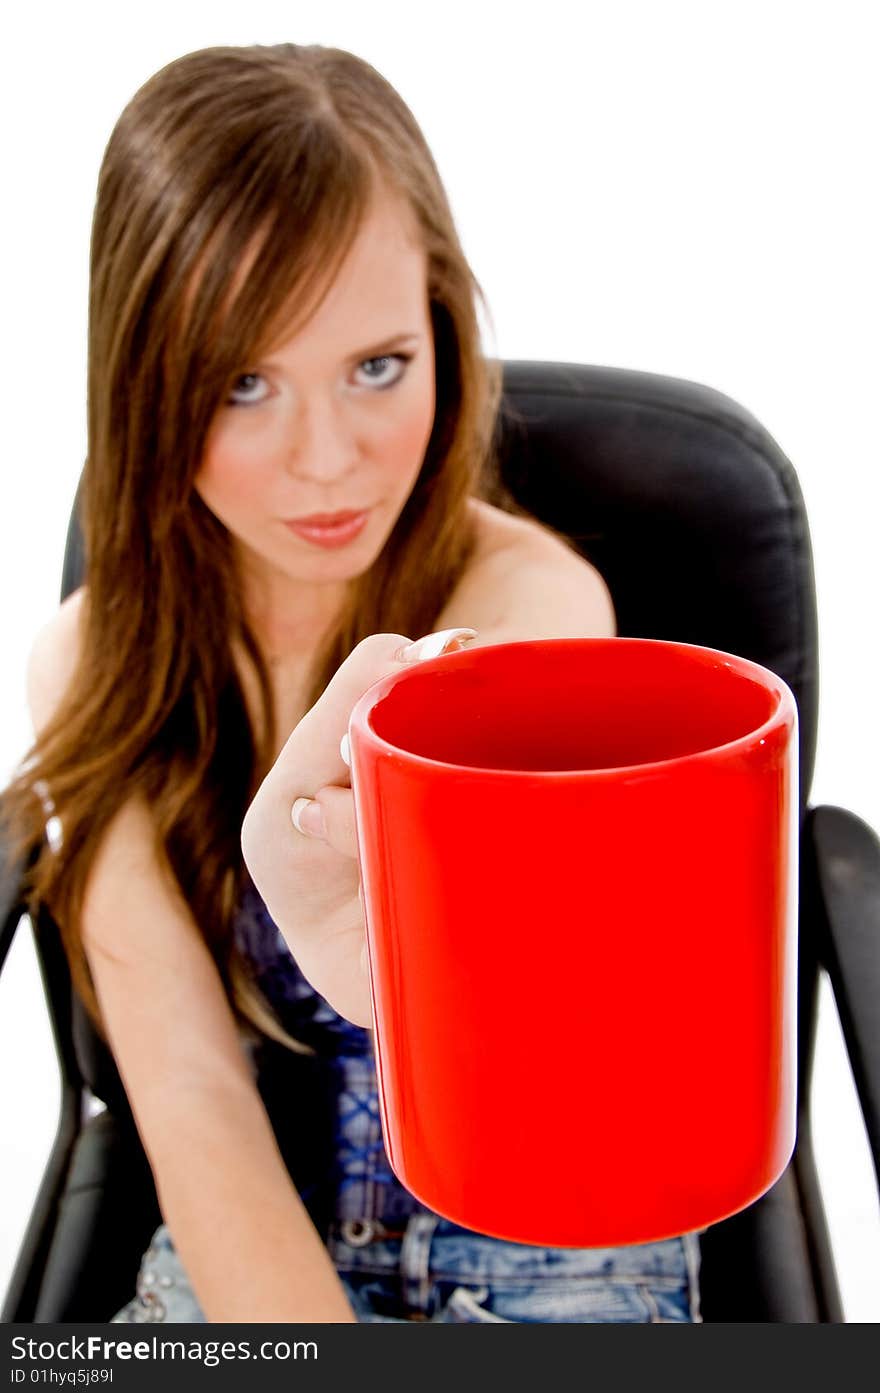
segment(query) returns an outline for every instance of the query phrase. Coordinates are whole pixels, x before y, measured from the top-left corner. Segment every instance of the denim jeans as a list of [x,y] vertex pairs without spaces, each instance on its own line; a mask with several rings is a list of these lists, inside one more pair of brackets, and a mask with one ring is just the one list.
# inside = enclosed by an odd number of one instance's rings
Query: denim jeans
[[[430,1213],[412,1214],[399,1234],[389,1235],[377,1221],[345,1221],[332,1227],[327,1244],[358,1322],[518,1323],[654,1323],[699,1321],[698,1290],[699,1243],[695,1235],[621,1248],[569,1249],[535,1247],[484,1237]],[[115,1323],[204,1322],[204,1317],[165,1225],[155,1233],[139,1273],[136,1297],[113,1318]]]
[[696,1235],[621,1248],[546,1248],[485,1237],[428,1212],[411,1215],[401,1236],[371,1235],[369,1220],[362,1227],[345,1223],[331,1231],[329,1249],[359,1321],[419,1320],[446,1323],[698,1322],[699,1243]]

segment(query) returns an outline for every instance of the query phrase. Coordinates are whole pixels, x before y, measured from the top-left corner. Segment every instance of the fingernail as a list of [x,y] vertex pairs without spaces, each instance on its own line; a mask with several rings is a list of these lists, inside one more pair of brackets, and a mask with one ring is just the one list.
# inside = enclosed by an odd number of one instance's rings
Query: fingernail
[[320,804],[316,800],[305,798],[298,798],[294,803],[291,810],[291,819],[297,830],[304,835],[312,837],[324,838],[326,834],[323,811]]
[[477,631],[470,628],[453,628],[430,634],[404,647],[396,655],[401,662],[415,662],[425,660],[463,649],[473,642],[477,637]]
[[346,766],[350,768],[351,764],[350,745],[348,734],[346,732],[343,736],[340,742],[340,755]]

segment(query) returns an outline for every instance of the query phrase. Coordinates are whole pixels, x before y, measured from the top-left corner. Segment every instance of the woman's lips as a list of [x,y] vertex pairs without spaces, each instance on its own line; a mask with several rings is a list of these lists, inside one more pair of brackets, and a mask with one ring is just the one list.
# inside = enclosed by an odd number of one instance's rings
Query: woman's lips
[[359,535],[367,521],[369,510],[357,512],[350,511],[336,514],[320,514],[300,519],[284,520],[285,526],[303,539],[315,545],[330,549],[346,545]]

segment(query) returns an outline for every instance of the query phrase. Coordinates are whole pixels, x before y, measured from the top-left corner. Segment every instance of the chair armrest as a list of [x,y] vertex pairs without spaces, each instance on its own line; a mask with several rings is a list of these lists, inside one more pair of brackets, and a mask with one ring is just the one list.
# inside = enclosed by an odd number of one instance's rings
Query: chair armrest
[[152,1175],[135,1128],[105,1110],[89,1120],[81,1130],[72,1149],[69,1168],[57,1206],[50,1245],[41,1272],[39,1289],[30,1319],[33,1323],[106,1322],[133,1297],[142,1256],[161,1218]]
[[823,805],[808,810],[802,843],[804,853],[812,858],[817,892],[817,952],[831,983],[876,1172],[880,1184],[880,953],[880,840],[871,827],[853,813],[835,806]]
[[[47,1251],[52,1238],[59,1196],[68,1167],[70,1154],[81,1125],[81,1093],[69,1078],[69,1070],[62,1068],[60,1114],[55,1138],[0,1311],[0,1323],[32,1321]],[[0,796],[0,973],[4,965],[18,927],[28,910],[24,892],[26,859],[11,856]],[[61,1061],[57,1023],[50,1011],[53,1038]],[[46,968],[40,959],[41,976],[46,987]]]

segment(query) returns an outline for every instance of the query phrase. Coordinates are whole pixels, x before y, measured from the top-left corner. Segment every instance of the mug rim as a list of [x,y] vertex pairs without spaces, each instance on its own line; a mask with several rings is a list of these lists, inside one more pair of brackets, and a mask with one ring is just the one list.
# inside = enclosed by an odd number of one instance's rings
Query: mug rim
[[[363,738],[383,753],[429,769],[459,776],[464,774],[505,779],[618,779],[623,775],[646,777],[663,774],[679,766],[709,761],[726,762],[751,749],[779,726],[788,725],[796,735],[798,722],[797,702],[789,685],[773,670],[740,655],[702,645],[673,640],[624,636],[603,637],[520,640],[486,646],[478,650],[471,647],[422,662],[378,679],[356,702],[349,719],[348,734],[352,746]],[[455,763],[420,754],[393,743],[377,732],[371,723],[370,717],[375,708],[398,684],[417,672],[446,671],[453,665],[464,665],[478,652],[519,647],[543,648],[571,645],[608,646],[621,643],[676,651],[697,652],[722,659],[721,666],[758,681],[769,694],[778,698],[777,705],[764,722],[731,741],[664,759],[598,768],[534,769],[515,769]]]

